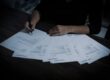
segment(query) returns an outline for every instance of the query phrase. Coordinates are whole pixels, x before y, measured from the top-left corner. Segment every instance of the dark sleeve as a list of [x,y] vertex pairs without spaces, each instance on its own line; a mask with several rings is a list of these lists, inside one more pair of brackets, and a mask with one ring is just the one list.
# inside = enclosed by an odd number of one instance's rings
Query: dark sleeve
[[[101,0],[99,1],[91,2],[91,4],[89,6],[89,24],[90,34],[98,34],[100,31],[101,27],[101,23],[102,19],[101,21],[102,11],[102,4]],[[95,0],[93,0],[93,1],[94,1]]]
[[[44,19],[46,14],[45,14],[47,11],[49,4],[49,0],[40,0],[40,2],[35,9],[36,10],[40,13],[40,20]],[[53,0],[51,0],[51,1],[52,1]]]
[[37,10],[39,11],[39,13],[43,13],[45,11],[46,7],[48,4],[48,0],[40,0],[40,2],[36,8],[34,9]]

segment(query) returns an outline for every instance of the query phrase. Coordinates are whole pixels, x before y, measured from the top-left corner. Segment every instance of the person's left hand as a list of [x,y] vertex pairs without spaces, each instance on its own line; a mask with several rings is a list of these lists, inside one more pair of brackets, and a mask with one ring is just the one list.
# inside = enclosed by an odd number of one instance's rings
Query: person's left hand
[[63,35],[68,33],[68,27],[66,26],[60,25],[56,25],[56,26],[52,28],[49,30],[49,34],[54,36],[56,35],[60,36],[58,35]]

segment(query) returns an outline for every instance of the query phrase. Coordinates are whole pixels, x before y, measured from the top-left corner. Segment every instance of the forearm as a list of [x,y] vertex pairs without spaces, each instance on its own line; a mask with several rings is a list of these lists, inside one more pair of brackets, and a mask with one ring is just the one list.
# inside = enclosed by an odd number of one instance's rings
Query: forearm
[[38,23],[40,19],[40,15],[38,11],[36,10],[35,9],[32,13],[32,16],[31,23],[36,24]]
[[[68,25],[70,26],[65,26],[68,33],[76,33],[85,34],[89,34],[90,32],[89,27],[84,25],[80,25],[78,26],[74,25],[76,26],[72,25]],[[64,26],[64,25],[63,24],[63,26]]]

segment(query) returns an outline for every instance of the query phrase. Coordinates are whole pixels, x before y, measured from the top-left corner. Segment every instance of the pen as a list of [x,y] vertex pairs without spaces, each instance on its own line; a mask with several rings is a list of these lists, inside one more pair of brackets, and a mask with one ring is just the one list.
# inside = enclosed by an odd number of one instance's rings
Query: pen
[[30,16],[29,19],[29,27],[31,30],[28,31],[32,33],[33,29],[32,29],[31,18]]
[[32,30],[28,30],[32,33],[32,31],[33,31],[31,22],[29,20],[29,28]]

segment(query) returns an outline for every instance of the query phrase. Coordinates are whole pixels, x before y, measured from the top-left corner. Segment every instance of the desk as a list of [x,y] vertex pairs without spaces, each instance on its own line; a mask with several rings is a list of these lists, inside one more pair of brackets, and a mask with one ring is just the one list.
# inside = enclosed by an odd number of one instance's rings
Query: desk
[[[3,50],[1,51],[0,52],[0,62],[2,67],[1,67],[0,71],[4,71],[2,73],[2,77],[4,78],[8,78],[5,76],[10,76],[8,77],[12,80],[23,79],[29,79],[34,80],[32,79],[41,80],[88,80],[93,79],[91,80],[102,79],[106,80],[110,79],[109,72],[110,74],[110,56],[105,57],[91,64],[85,64],[81,65],[76,62],[64,63],[57,64],[43,63],[42,61],[38,60],[28,59],[24,59],[11,57],[11,54],[12,52],[8,50],[8,52],[5,48],[1,47],[0,50]],[[14,34],[22,29],[24,27],[22,27],[26,20],[28,15],[22,12],[14,10],[6,9],[2,13],[4,14],[0,14],[2,18],[2,20],[1,18],[2,23],[0,23],[0,28],[1,26],[0,33],[0,37],[1,35],[0,42],[1,42]],[[101,38],[95,36],[91,36],[91,37],[105,45],[109,47],[110,47],[110,43],[108,43],[108,41]],[[3,13],[5,12],[6,14]],[[6,77],[3,77],[4,76]]]

